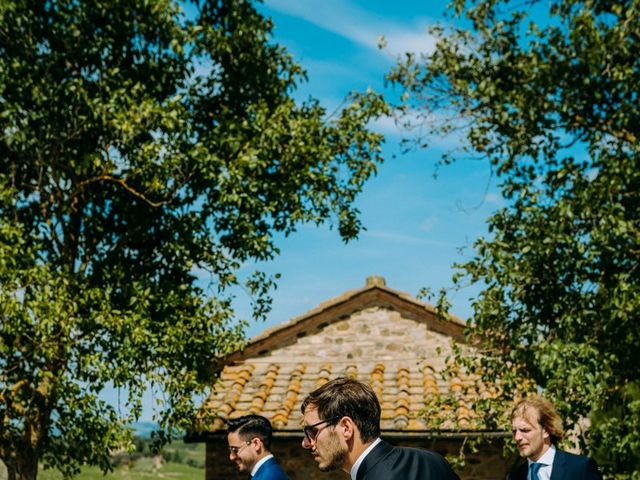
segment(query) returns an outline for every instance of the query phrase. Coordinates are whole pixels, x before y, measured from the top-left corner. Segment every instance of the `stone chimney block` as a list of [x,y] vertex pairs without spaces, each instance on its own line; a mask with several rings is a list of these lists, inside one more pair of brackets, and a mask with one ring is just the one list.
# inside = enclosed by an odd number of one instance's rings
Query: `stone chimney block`
[[368,287],[373,286],[377,286],[382,287],[386,286],[386,282],[384,277],[382,276],[368,276],[366,280],[366,286]]

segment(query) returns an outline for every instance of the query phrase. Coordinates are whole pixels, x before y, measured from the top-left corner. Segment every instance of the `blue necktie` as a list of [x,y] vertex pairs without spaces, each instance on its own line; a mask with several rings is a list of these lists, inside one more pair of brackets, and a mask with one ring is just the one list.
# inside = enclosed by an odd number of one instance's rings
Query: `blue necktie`
[[529,480],[540,480],[539,476],[538,475],[539,470],[545,465],[541,463],[531,463],[529,467],[529,473],[530,471]]

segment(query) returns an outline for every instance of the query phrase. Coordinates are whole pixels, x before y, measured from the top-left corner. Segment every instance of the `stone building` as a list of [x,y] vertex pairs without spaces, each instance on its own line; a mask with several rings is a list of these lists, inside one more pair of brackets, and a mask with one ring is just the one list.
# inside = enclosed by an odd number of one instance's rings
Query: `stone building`
[[[381,430],[383,438],[394,444],[432,449],[444,455],[457,453],[464,442],[479,435],[492,440],[467,459],[466,467],[458,472],[462,479],[504,479],[515,460],[502,458],[503,439],[508,433],[473,430],[473,397],[489,394],[474,378],[445,371],[452,340],[463,345],[464,322],[454,317],[444,321],[437,317],[433,307],[406,294],[388,288],[382,277],[369,277],[364,288],[350,291],[328,301],[301,316],[279,325],[250,340],[245,349],[229,356],[211,393],[202,408],[209,420],[204,431],[191,436],[191,441],[206,442],[206,480],[245,478],[238,475],[228,457],[225,429],[227,419],[251,413],[261,414],[270,419],[274,428],[273,452],[291,480],[342,479],[349,477],[342,472],[320,473],[310,454],[301,447],[302,440],[300,403],[306,394],[331,379],[340,376],[352,376],[369,383],[379,397],[382,408]],[[440,428],[435,432],[424,417],[425,404],[439,395],[457,395],[457,406],[453,411],[443,412]]]

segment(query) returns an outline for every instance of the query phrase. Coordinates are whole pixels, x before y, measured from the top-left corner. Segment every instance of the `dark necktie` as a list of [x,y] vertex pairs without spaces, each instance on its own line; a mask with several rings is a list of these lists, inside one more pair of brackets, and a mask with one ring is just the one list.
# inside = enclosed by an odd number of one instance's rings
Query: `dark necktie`
[[541,463],[531,463],[529,467],[529,473],[530,471],[529,480],[540,480],[539,476],[538,475],[539,470],[545,465]]

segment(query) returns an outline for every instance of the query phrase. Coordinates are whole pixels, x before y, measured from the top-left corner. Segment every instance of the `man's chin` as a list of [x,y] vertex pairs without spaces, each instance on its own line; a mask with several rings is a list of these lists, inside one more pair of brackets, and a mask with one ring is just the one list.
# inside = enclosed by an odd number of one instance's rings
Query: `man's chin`
[[335,465],[324,465],[318,464],[318,467],[321,472],[329,472],[334,471],[338,469]]
[[329,463],[325,462],[322,462],[322,460],[318,458],[313,459],[318,463],[318,469],[322,472],[329,472],[336,471],[341,469],[341,464],[337,461],[335,460]]

